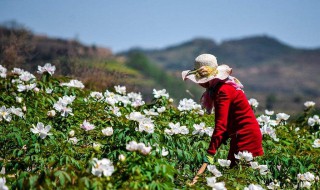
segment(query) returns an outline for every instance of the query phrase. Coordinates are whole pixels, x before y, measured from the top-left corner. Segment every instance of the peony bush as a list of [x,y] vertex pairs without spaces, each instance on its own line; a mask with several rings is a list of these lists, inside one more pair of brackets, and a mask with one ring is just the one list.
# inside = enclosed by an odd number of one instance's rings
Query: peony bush
[[[263,137],[264,156],[253,159],[249,152],[239,152],[236,156],[239,160],[238,166],[230,169],[230,161],[226,160],[228,152],[228,145],[222,145],[214,158],[214,164],[210,165],[194,186],[189,185],[200,166],[214,128],[214,115],[207,115],[198,103],[191,99],[180,100],[177,107],[173,105],[173,100],[165,89],[153,90],[154,100],[146,104],[139,92],[127,92],[126,87],[119,85],[101,92],[87,90],[81,81],[73,79],[54,78],[55,67],[48,63],[39,67],[36,75],[18,68],[9,71],[0,64],[0,189],[167,189],[316,189],[320,188],[319,176],[320,168],[320,147],[319,116],[313,112],[315,103],[310,100],[304,104],[306,108],[299,118],[293,119],[287,114],[266,110],[265,114],[257,115]],[[250,99],[253,110],[259,105],[258,100]]]

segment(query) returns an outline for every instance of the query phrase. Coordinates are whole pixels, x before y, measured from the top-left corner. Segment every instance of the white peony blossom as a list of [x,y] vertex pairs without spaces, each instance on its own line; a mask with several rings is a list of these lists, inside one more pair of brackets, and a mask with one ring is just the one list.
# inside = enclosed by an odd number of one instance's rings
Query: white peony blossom
[[4,120],[3,119],[7,121],[8,122],[10,122],[12,118],[10,114],[11,114],[11,109],[8,108],[8,109],[4,106],[3,105],[0,109],[0,121]]
[[166,89],[158,90],[158,91],[155,89],[153,89],[153,92],[154,98],[161,98],[162,97],[169,98],[169,95],[166,91]]
[[60,86],[64,86],[78,88],[83,89],[85,87],[81,81],[77,80],[71,80],[67,83],[61,83]]
[[126,87],[124,86],[117,85],[119,86],[114,86],[116,92],[120,94],[125,95],[126,93]]
[[180,126],[180,122],[179,122],[175,124],[173,123],[169,123],[169,125],[170,129],[166,128],[164,132],[170,135],[179,134],[188,134],[189,132],[188,128],[185,126]]
[[207,166],[208,170],[209,171],[213,174],[214,174],[215,177],[221,177],[222,175],[222,173],[217,169],[215,165],[209,165]]
[[283,113],[280,113],[276,114],[276,120],[279,121],[285,121],[289,119],[290,115]]
[[26,91],[30,91],[36,88],[36,83],[32,83],[30,84],[25,85],[23,84],[18,84],[17,87],[17,91],[20,92]]
[[227,190],[225,186],[225,183],[223,182],[216,182],[216,177],[208,177],[206,178],[207,182],[207,185],[211,187],[212,187],[213,190]]
[[0,66],[0,77],[2,78],[6,78],[7,73],[7,69],[5,68],[1,65]]
[[265,110],[265,114],[268,115],[273,115],[274,113],[274,111]]
[[98,158],[93,158],[93,163],[94,163],[92,168],[91,173],[96,176],[101,177],[102,175],[102,174],[106,177],[111,176],[114,171],[115,170],[113,164],[112,166],[112,162],[108,159],[104,158],[101,160],[96,159]]
[[24,118],[24,113],[23,113],[21,108],[15,108],[13,105],[10,109],[10,113],[11,113],[17,116],[22,118],[23,116]]
[[157,108],[157,112],[159,113],[163,113],[166,109],[167,108],[163,106],[159,108]]
[[34,75],[29,72],[25,71],[24,71],[20,73],[19,78],[21,81],[27,82],[32,80],[36,78]]
[[143,154],[146,155],[150,153],[152,148],[151,146],[146,147],[148,146],[146,146],[142,143],[138,143],[135,141],[130,141],[132,142],[128,142],[130,143],[126,145],[126,149],[130,151],[138,151]]
[[306,101],[304,104],[304,105],[306,108],[310,108],[315,106],[315,102],[311,101]]
[[6,180],[3,176],[3,179],[1,176],[0,181],[0,190],[9,190],[9,188],[4,184],[6,184]]
[[231,163],[231,161],[230,160],[218,159],[218,164],[219,162],[220,166],[225,167],[229,167]]
[[108,127],[102,130],[103,135],[107,136],[111,136],[113,133],[113,128],[112,127]]
[[78,143],[78,139],[75,137],[71,137],[73,138],[69,138],[69,142],[71,142],[73,144],[77,144]]
[[181,100],[180,101],[178,106],[178,110],[181,111],[190,111],[194,110],[198,111],[201,110],[201,105],[197,104],[194,100],[190,99],[183,98],[185,99]]
[[238,154],[234,154],[235,158],[240,160],[243,159],[246,161],[250,161],[254,159],[253,158],[252,153],[251,153],[247,151],[242,151],[244,152],[238,152]]
[[256,99],[252,98],[251,97],[248,101],[250,106],[253,108],[257,108],[259,104],[259,103]]
[[162,148],[161,153],[162,156],[167,156],[169,153],[169,151],[164,148]]
[[84,120],[82,124],[79,126],[86,131],[89,131],[94,129],[96,127],[94,125],[90,123],[85,120]]
[[280,189],[280,184],[272,182],[266,187],[271,190],[275,190]]
[[34,126],[33,124],[33,128],[29,129],[35,134],[38,134],[42,140],[43,139],[46,138],[47,135],[52,135],[52,133],[49,133],[49,132],[51,128],[51,126],[50,125],[44,126],[45,125],[41,122],[39,122],[38,121],[37,126]]
[[316,139],[313,144],[312,147],[316,148],[320,148],[320,139]]
[[250,184],[249,186],[244,188],[244,190],[264,190],[260,185]]
[[55,66],[50,64],[51,63],[46,63],[43,67],[39,66],[38,65],[38,69],[37,73],[42,74],[46,72],[50,74],[52,76],[54,73],[56,69],[56,68]]

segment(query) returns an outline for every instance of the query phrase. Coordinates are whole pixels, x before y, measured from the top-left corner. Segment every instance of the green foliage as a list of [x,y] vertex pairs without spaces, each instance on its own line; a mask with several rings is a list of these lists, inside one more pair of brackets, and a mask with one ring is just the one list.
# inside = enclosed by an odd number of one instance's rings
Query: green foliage
[[[214,115],[200,115],[194,111],[181,112],[164,97],[155,99],[150,103],[136,107],[120,102],[116,104],[122,115],[118,117],[110,110],[113,106],[106,102],[90,96],[90,91],[61,86],[61,81],[44,73],[40,80],[35,80],[40,91],[32,91],[17,92],[17,85],[11,80],[19,78],[15,75],[10,75],[5,79],[0,79],[0,106],[22,108],[24,117],[20,117],[11,113],[12,121],[5,121],[1,112],[0,131],[0,169],[5,167],[5,173],[0,176],[6,178],[7,184],[11,189],[175,189],[211,189],[207,186],[206,178],[214,175],[208,171],[200,176],[198,183],[191,187],[187,185],[193,178],[202,163],[202,159],[206,152],[211,137],[204,135],[193,135],[193,125],[203,122],[208,126],[214,126]],[[315,138],[319,138],[319,130],[308,126],[306,121],[310,114],[306,112],[302,119],[280,126],[276,129],[279,142],[275,142],[268,136],[264,136],[263,143],[265,155],[255,159],[260,164],[268,165],[269,171],[266,175],[261,175],[258,170],[253,170],[246,162],[241,162],[232,169],[224,168],[218,164],[217,159],[227,159],[228,145],[222,145],[214,158],[214,163],[223,175],[216,180],[224,181],[228,189],[242,189],[252,183],[259,184],[264,187],[273,181],[279,181],[282,189],[291,189],[299,182],[296,176],[300,173],[311,172],[319,177],[320,149],[311,146]],[[140,132],[135,129],[139,127],[138,121],[129,120],[126,116],[135,111],[143,113],[144,109],[159,108],[163,106],[167,109],[163,112],[152,118],[155,128],[153,133]],[[92,174],[93,158],[101,159],[106,158],[111,160],[115,169],[111,176],[103,176],[99,177]],[[53,117],[47,115],[49,111],[54,109],[54,104],[65,95],[76,96],[75,100],[69,105],[72,109],[72,113],[65,117],[59,112]],[[131,141],[136,141],[152,147],[151,153],[145,155],[136,151],[132,152],[127,150],[126,145]],[[180,134],[170,135],[164,132],[168,127],[169,123],[178,123],[189,128],[189,133],[185,135]],[[51,126],[50,135],[43,138],[29,130],[39,122]],[[95,129],[86,131],[80,127],[85,119],[95,126]],[[110,136],[104,136],[101,130],[111,126],[114,133]],[[71,130],[79,141],[75,144],[70,140],[72,136]],[[168,150],[168,155],[162,156],[162,149]],[[125,161],[118,158],[121,154],[125,156]],[[318,188],[320,182],[316,182],[313,187]],[[52,93],[46,93],[47,88],[52,89]],[[15,97],[21,97],[23,101],[17,101]],[[297,133],[294,127],[301,127]],[[100,147],[92,146],[99,143]]]

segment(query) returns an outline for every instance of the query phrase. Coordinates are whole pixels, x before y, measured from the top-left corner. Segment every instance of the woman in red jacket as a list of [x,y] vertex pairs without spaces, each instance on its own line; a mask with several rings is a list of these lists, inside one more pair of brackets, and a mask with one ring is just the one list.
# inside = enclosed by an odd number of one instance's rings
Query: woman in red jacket
[[207,152],[210,155],[215,155],[221,144],[225,142],[229,138],[231,138],[230,144],[230,148],[228,156],[228,160],[231,160],[231,167],[236,164],[235,153],[246,151],[251,152],[253,157],[263,155],[262,142],[262,136],[259,125],[252,109],[244,93],[241,88],[243,88],[242,84],[234,77],[230,76],[232,69],[226,65],[222,65],[218,66],[216,57],[210,54],[200,54],[195,60],[195,70],[183,71],[182,76],[184,80],[188,79],[200,85],[206,89],[201,99],[201,103],[206,109],[209,114],[214,107],[215,121],[215,126]]

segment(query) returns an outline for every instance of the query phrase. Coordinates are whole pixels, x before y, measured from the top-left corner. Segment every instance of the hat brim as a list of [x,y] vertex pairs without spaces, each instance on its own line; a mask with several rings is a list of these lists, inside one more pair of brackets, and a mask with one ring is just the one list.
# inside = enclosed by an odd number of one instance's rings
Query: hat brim
[[192,70],[187,70],[182,72],[182,79],[185,80],[190,80],[195,83],[205,83],[213,79],[218,79],[223,80],[229,77],[230,76],[230,72],[225,69],[225,67],[219,66],[217,68],[218,74],[214,76],[215,75],[213,75],[206,77],[197,78],[195,74],[186,75]]

